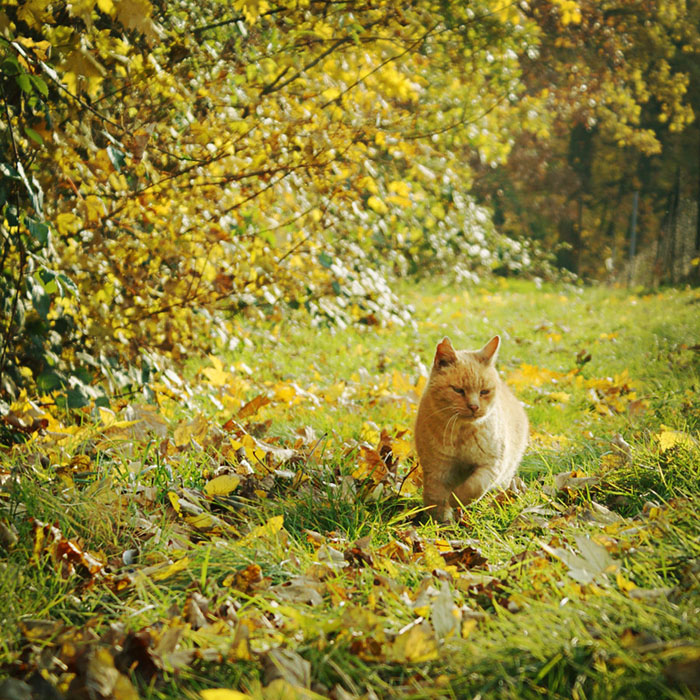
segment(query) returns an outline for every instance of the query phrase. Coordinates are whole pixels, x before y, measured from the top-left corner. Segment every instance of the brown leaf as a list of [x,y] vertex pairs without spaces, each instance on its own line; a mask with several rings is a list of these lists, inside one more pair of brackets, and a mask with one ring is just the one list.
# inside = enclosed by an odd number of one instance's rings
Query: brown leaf
[[3,422],[18,431],[26,434],[30,434],[44,429],[48,426],[49,422],[46,418],[34,416],[29,413],[21,415],[13,411],[10,411],[2,417]]
[[134,672],[148,684],[161,673],[154,655],[154,642],[152,633],[147,629],[129,633],[121,645],[121,649],[115,658],[115,665],[123,671]]
[[209,607],[209,600],[195,590],[188,598],[184,607],[184,617],[194,630],[200,629],[208,624],[207,615]]
[[[111,698],[115,700],[138,700],[138,694],[128,677],[121,673],[115,666],[114,660],[109,650],[105,648],[99,648],[89,654],[84,681],[84,686],[89,697],[98,697]],[[69,690],[69,694],[77,692],[80,687],[82,679],[77,677]]]
[[263,407],[271,403],[271,399],[265,394],[260,394],[245,404],[238,412],[236,416],[237,420],[241,420],[254,415]]
[[59,621],[38,620],[27,619],[19,621],[18,626],[23,636],[26,640],[31,642],[40,640],[45,641],[51,640],[64,630],[64,624]]
[[557,492],[567,490],[577,490],[586,488],[600,483],[600,478],[596,476],[586,476],[583,472],[576,470],[567,472],[560,473],[554,476],[554,486]]
[[675,682],[686,686],[694,692],[700,691],[700,648],[695,647],[688,650],[686,658],[674,662],[668,665],[664,670],[666,677]]
[[483,566],[488,561],[477,549],[468,546],[460,550],[440,552],[447,565],[455,566],[461,570],[468,570],[475,567]]
[[286,582],[271,587],[269,590],[279,598],[288,602],[303,603],[313,606],[322,604],[323,600],[322,593],[325,592],[325,585],[311,576],[297,576]]
[[351,653],[357,656],[362,660],[371,662],[378,661],[383,661],[385,657],[381,643],[369,635],[364,635],[353,640],[350,646]]
[[248,566],[229,575],[225,578],[222,585],[226,587],[232,587],[244,593],[249,594],[266,587],[270,580],[263,577],[262,570],[260,566],[256,564],[249,564]]
[[283,679],[293,686],[304,688],[310,688],[311,664],[297,653],[289,649],[276,648],[269,651],[263,658],[263,678],[266,685],[279,678]]
[[77,567],[81,574],[87,574],[91,579],[103,577],[104,573],[104,564],[93,555],[82,549],[79,545],[65,537],[57,526],[34,520],[34,555],[37,557],[44,552],[48,552],[54,564],[58,567],[62,576],[66,577],[74,575]]

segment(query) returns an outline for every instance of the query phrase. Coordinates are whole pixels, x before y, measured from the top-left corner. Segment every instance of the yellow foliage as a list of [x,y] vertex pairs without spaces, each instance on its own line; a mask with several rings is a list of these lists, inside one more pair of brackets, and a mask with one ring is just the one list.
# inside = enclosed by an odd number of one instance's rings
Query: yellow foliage
[[233,8],[243,13],[246,20],[249,24],[255,24],[260,16],[269,10],[269,2],[266,0],[233,0]]
[[661,451],[665,452],[677,446],[689,448],[695,444],[693,437],[686,433],[677,430],[673,430],[662,425],[662,430],[655,436],[658,442]]

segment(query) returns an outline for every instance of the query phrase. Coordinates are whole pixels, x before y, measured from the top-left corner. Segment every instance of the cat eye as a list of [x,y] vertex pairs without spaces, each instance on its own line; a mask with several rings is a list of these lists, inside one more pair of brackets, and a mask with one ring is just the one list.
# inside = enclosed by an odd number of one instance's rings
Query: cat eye
[[483,396],[488,396],[491,392],[491,390],[489,389],[484,389],[480,391],[480,395]]
[[462,396],[466,395],[465,394],[465,390],[463,388],[459,387],[452,386],[451,388],[458,394]]

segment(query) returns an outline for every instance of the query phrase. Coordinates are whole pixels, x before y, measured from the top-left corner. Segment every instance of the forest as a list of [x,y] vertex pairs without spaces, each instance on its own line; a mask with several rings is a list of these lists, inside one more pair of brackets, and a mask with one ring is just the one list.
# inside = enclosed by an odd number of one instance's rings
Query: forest
[[[419,0],[405,4],[379,0],[174,0],[8,0],[0,11],[0,698],[23,698],[406,698],[443,697],[690,698],[700,690],[698,507],[700,503],[700,291],[700,3],[696,0]],[[496,492],[460,510],[452,523],[435,523],[421,506],[422,476],[413,441],[413,424],[437,342],[448,334],[460,348],[479,348],[496,333],[502,338],[499,372],[526,407],[531,431],[519,488]]]

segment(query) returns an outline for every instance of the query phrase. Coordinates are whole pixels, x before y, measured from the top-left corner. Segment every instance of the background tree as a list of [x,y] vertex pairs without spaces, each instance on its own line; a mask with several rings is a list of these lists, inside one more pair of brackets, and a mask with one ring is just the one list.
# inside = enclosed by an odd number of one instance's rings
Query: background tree
[[[689,84],[697,43],[697,6],[692,3],[601,3],[560,0],[524,5],[488,0],[470,4],[425,0],[403,7],[381,0],[350,4],[308,0],[278,4],[260,0],[154,3],[143,0],[91,0],[69,4],[33,0],[5,5],[0,17],[3,115],[0,127],[2,190],[2,392],[10,397],[28,382],[76,407],[98,398],[105,388],[135,386],[169,361],[236,341],[231,310],[273,315],[305,307],[314,323],[403,322],[409,317],[389,289],[388,275],[448,270],[460,283],[493,271],[538,273],[546,251],[563,242],[574,246],[559,261],[585,274],[601,273],[603,259],[623,243],[628,193],[644,187],[640,220],[645,231],[660,219],[674,182],[687,182],[665,158],[673,139],[692,138]],[[473,184],[496,218],[470,194]]]
[[698,197],[698,129],[694,117],[698,109],[697,70],[699,4],[695,2],[567,2],[533,2],[526,14],[538,24],[540,41],[536,55],[523,55],[523,75],[528,94],[541,98],[544,108],[536,129],[526,129],[519,137],[506,166],[494,172],[483,172],[479,192],[496,210],[497,223],[512,235],[527,231],[548,245],[565,244],[560,250],[558,262],[573,270],[594,278],[606,275],[605,259],[620,267],[627,243],[633,191],[640,191],[639,227],[647,243],[656,242],[657,236],[668,235],[673,194],[679,186],[685,197]]
[[500,235],[464,188],[470,177],[468,155],[476,151],[489,163],[505,157],[512,139],[503,137],[520,122],[518,56],[533,38],[516,7],[485,2],[473,5],[423,1],[404,9],[385,2],[350,4],[303,2],[275,5],[261,1],[150,4],[147,0],[104,0],[68,5],[34,0],[6,7],[1,17],[5,114],[2,157],[10,188],[4,204],[3,390],[11,395],[29,378],[43,391],[61,390],[76,407],[97,396],[96,383],[134,383],[157,362],[146,351],[177,359],[191,354],[193,345],[227,341],[233,333],[227,309],[253,306],[270,315],[287,306],[305,306],[316,320],[379,322],[403,316],[379,269],[418,270],[426,263],[449,266],[465,278],[497,265],[519,266],[527,262],[522,246]]

